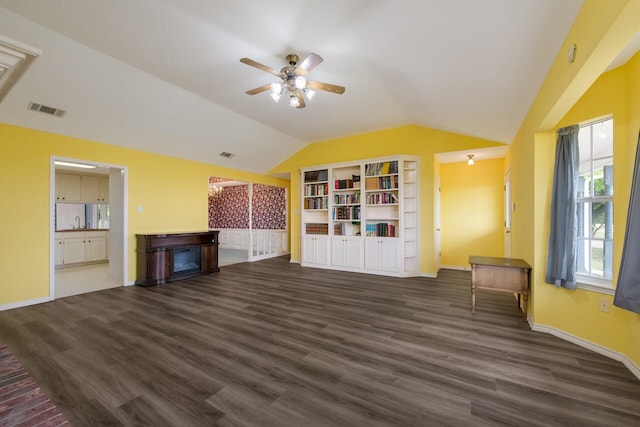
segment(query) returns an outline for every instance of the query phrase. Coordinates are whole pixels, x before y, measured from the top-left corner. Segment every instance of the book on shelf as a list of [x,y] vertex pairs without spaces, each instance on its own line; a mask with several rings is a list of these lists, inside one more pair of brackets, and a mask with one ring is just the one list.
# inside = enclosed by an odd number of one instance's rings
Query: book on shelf
[[367,223],[365,228],[366,236],[371,237],[396,237],[396,225],[392,223],[385,223],[381,222],[379,223]]
[[366,164],[365,169],[365,175],[370,176],[384,175],[393,174],[398,174],[398,161],[392,161],[390,162],[381,162],[369,164]]
[[320,235],[328,235],[328,224],[326,223],[306,223],[305,226],[305,234]]

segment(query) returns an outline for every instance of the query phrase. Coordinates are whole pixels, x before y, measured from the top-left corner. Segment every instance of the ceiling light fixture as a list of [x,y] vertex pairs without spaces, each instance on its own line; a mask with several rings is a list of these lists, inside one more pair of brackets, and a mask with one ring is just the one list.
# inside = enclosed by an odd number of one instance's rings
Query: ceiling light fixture
[[210,185],[208,191],[208,196],[211,198],[216,198],[221,196],[222,194],[223,188],[215,185]]
[[474,155],[473,154],[469,154],[467,155],[468,159],[467,163],[469,166],[474,165],[474,162],[475,164],[473,157],[474,159]]
[[76,163],[60,161],[54,161],[55,165],[71,167],[80,168],[92,169],[97,167],[95,165],[91,165]]
[[266,72],[281,79],[281,82],[277,82],[261,86],[248,91],[245,93],[252,95],[268,91],[275,102],[278,102],[282,95],[288,96],[288,104],[292,107],[300,109],[306,107],[305,100],[310,101],[317,90],[340,94],[344,93],[345,88],[341,86],[314,81],[309,81],[305,76],[324,60],[317,54],[311,53],[308,57],[301,62],[298,56],[294,54],[287,55],[286,60],[289,65],[284,67],[278,71],[248,58],[241,58],[240,62],[256,68]]

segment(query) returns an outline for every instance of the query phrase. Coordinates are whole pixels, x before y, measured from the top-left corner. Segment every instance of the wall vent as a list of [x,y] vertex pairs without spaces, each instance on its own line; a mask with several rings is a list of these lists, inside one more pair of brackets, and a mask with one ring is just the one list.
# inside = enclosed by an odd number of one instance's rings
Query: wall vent
[[225,152],[221,152],[219,155],[222,157],[229,158],[229,159],[234,157],[236,155],[231,153]]
[[67,111],[56,108],[32,102],[29,102],[28,109],[34,111],[36,111],[51,115],[58,117],[64,117]]

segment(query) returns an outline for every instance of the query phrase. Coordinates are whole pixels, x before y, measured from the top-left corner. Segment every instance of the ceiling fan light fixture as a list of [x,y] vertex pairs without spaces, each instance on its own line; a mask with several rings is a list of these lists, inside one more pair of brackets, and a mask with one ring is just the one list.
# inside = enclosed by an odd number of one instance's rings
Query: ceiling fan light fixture
[[289,105],[294,108],[299,106],[299,101],[296,95],[297,94],[291,94],[289,100]]
[[305,91],[305,93],[307,97],[308,100],[311,100],[313,97],[315,93],[316,92],[312,90],[307,88]]
[[307,84],[306,80],[303,76],[299,76],[295,78],[295,87],[300,90],[301,90],[305,89]]

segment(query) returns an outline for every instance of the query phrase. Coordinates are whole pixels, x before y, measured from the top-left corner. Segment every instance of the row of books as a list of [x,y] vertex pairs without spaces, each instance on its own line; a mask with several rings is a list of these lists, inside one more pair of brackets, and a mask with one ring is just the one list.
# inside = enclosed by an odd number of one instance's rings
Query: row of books
[[328,209],[328,202],[327,198],[323,197],[314,197],[312,198],[305,198],[304,201],[304,209],[310,209],[315,210],[324,209]]
[[398,175],[392,175],[391,176],[375,177],[370,177],[366,178],[365,185],[366,190],[387,189],[393,189],[398,188]]
[[366,201],[367,205],[395,204],[399,202],[397,195],[395,193],[387,192],[380,193],[373,193],[367,194]]
[[389,223],[366,223],[366,236],[373,237],[396,237],[396,225]]
[[336,205],[359,204],[360,202],[360,193],[358,192],[359,193],[341,194],[335,194],[334,197],[334,204]]
[[384,162],[369,164],[365,165],[365,175],[370,176],[382,175],[393,174],[398,174],[398,161],[393,161],[391,162]]
[[360,206],[343,206],[341,207],[334,207],[333,212],[333,220],[360,220],[361,210]]
[[307,182],[316,182],[327,181],[328,179],[328,170],[324,169],[325,170],[309,171],[304,173],[304,181]]
[[304,195],[306,196],[328,195],[328,184],[308,184],[304,186]]
[[360,188],[360,175],[353,175],[351,179],[338,179],[334,180],[334,189],[339,189]]
[[307,234],[322,235],[328,235],[328,224],[326,223],[309,223],[305,224],[305,233]]

